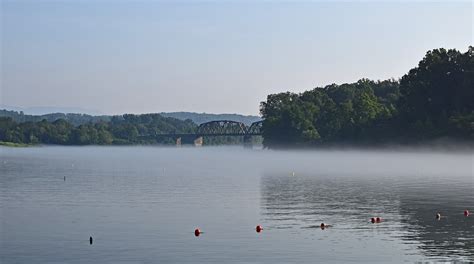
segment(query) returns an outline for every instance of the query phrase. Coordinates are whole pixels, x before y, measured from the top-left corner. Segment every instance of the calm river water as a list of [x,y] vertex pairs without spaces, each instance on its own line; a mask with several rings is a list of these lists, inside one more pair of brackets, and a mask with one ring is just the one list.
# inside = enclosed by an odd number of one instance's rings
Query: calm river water
[[[474,210],[474,194],[473,153],[450,153],[419,151],[308,151],[304,152],[256,150],[233,147],[172,148],[156,147],[35,147],[31,148],[0,148],[0,263],[290,263],[392,262],[437,261],[474,261],[474,211],[468,218],[463,215],[464,209]],[[371,224],[370,217],[382,217],[383,223]],[[334,225],[324,230],[318,228],[321,222]],[[194,236],[194,228],[200,228],[204,233],[198,237]],[[263,232],[255,233],[256,224],[263,225]],[[443,216],[439,221],[434,218],[438,210]],[[94,237],[94,243],[89,246],[89,236]]]

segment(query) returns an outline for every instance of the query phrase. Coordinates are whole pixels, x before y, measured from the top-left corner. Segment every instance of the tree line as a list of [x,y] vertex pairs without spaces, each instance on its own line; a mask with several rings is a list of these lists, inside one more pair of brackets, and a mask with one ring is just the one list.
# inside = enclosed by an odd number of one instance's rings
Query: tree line
[[144,135],[167,134],[178,133],[192,133],[197,129],[197,125],[190,120],[183,121],[173,118],[167,118],[157,114],[144,114],[140,115],[126,114],[122,116],[112,116],[109,121],[102,121],[90,122],[76,126],[64,119],[60,119],[50,122],[45,119],[35,122],[31,121],[25,122],[16,122],[10,117],[0,117],[0,141],[29,144],[38,144],[79,145],[139,144],[175,144],[174,139],[170,138],[150,137],[141,137]]
[[374,81],[365,79],[352,83],[338,85],[334,84],[316,88],[298,94],[289,92],[268,95],[267,100],[261,103],[260,109],[263,120],[263,144],[268,147],[290,146],[295,147],[343,144],[354,145],[369,145],[389,143],[401,143],[410,144],[445,138],[474,141],[474,47],[469,47],[467,52],[463,53],[454,49],[437,49],[428,51],[417,67],[413,68],[399,80]]
[[[8,111],[9,116],[0,116],[0,141],[21,144],[44,144],[67,145],[125,145],[148,144],[176,144],[176,138],[168,137],[157,137],[154,135],[165,134],[195,134],[199,126],[190,119],[182,120],[170,117],[165,117],[160,114],[144,114],[140,115],[126,114],[122,116],[107,116],[107,121],[97,119],[92,116],[84,115],[72,115],[74,121],[61,118],[51,120],[57,114],[45,115],[49,118],[36,121],[37,116],[30,116],[12,111]],[[215,137],[204,137],[205,145],[226,145],[243,144],[243,137],[221,136]],[[193,142],[194,138],[190,137],[183,137],[182,142],[188,144]],[[20,122],[22,116],[32,121]],[[74,124],[79,121],[79,125]],[[68,113],[67,116],[72,117]]]

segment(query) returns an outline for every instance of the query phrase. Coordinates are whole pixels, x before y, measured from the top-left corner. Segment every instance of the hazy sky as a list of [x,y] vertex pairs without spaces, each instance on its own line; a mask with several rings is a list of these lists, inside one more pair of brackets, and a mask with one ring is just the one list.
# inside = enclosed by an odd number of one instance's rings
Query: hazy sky
[[94,109],[107,114],[177,111],[194,111],[199,112],[257,114],[260,102],[270,93],[288,91],[299,92],[331,83],[353,82],[364,77],[375,79],[399,78],[418,63],[427,50],[440,47],[461,49],[464,53],[473,42],[473,5],[471,1],[459,2],[412,2],[320,1],[304,2],[242,1],[208,2],[186,1],[98,1],[70,0],[46,2],[42,1],[1,1],[1,104],[22,107],[43,106]]

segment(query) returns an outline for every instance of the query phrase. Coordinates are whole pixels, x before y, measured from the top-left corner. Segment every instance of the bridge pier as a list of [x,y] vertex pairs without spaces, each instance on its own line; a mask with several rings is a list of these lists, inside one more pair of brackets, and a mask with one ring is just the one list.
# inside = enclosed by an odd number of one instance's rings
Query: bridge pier
[[199,147],[203,145],[203,137],[201,136],[197,138],[194,140],[194,146]]
[[248,135],[246,135],[243,137],[243,141],[244,147],[248,148],[252,148],[252,136]]

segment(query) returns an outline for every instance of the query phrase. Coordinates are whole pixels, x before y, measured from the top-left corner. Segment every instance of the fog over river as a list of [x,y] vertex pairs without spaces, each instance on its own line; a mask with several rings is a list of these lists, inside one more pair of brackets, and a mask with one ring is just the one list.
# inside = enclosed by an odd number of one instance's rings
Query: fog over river
[[[398,262],[407,261],[474,261],[474,151],[456,152],[424,149],[370,150],[349,150],[278,151],[232,147],[58,147],[0,148],[0,263],[285,263]],[[382,223],[370,223],[371,217],[382,217]],[[194,236],[195,227],[204,231],[198,238]],[[323,222],[333,226],[323,230],[318,226]],[[260,234],[255,231],[256,224],[265,228]],[[472,213],[467,218],[462,213],[467,209]],[[93,245],[88,244],[90,235],[94,238]],[[437,212],[441,212],[441,219],[434,218]]]

